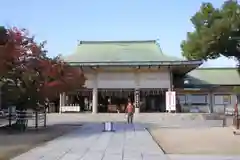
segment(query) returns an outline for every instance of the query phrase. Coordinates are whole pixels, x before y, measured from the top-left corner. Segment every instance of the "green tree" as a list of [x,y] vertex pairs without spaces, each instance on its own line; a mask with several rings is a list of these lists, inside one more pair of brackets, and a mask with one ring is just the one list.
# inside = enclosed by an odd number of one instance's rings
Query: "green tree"
[[233,58],[240,62],[240,6],[237,1],[229,0],[224,2],[220,8],[216,8],[210,3],[203,3],[198,11],[192,16],[191,21],[194,27],[194,32],[188,32],[186,40],[183,40],[181,44],[182,54],[185,57],[190,60],[202,60],[215,59],[221,56],[224,56],[229,58]]

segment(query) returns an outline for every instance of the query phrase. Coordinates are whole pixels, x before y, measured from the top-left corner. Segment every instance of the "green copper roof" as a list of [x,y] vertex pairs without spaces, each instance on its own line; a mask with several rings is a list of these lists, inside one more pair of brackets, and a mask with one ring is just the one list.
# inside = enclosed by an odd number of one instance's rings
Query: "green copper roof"
[[76,50],[75,53],[72,54],[63,58],[66,62],[75,63],[87,63],[102,62],[100,63],[107,62],[148,62],[153,61],[157,62],[158,61],[183,61],[183,60],[175,57],[167,56],[163,54],[161,49],[155,40],[151,40],[147,41],[81,41]]
[[240,85],[240,76],[237,68],[199,68],[194,70],[193,70],[187,74],[186,80],[187,79],[188,79],[190,84],[199,85]]

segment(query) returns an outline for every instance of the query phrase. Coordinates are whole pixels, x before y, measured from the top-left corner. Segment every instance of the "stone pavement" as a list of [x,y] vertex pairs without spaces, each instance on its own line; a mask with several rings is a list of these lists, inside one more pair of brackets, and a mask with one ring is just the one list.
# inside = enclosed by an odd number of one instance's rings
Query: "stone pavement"
[[[146,128],[154,126],[159,127],[180,128],[184,128],[215,127],[221,127],[222,125],[222,120],[204,120],[202,114],[194,113],[179,113],[175,114],[163,113],[142,113],[140,114],[135,114],[134,116],[134,120],[135,122],[144,124]],[[125,114],[121,113],[117,114],[111,113],[100,113],[96,114],[86,113],[69,113],[57,114],[59,113],[54,114],[50,113],[52,114],[48,114],[48,125],[55,124],[67,123],[70,124],[75,123],[94,122],[92,123],[109,121],[118,122],[125,122],[126,118]],[[231,122],[232,124],[232,119]]]
[[168,155],[168,157],[172,160],[240,160],[240,156],[238,156],[236,155],[237,156],[232,155],[234,156],[229,155],[225,156],[226,155],[180,155],[174,154],[172,155]]
[[144,129],[143,125],[137,124],[132,125],[118,122],[114,124],[115,132],[102,132],[103,128],[103,124],[96,123],[94,124],[87,124],[71,133],[61,137],[49,142],[43,146],[38,147],[27,152],[13,159],[14,160],[24,160],[28,159],[35,160],[167,160],[167,157],[154,141],[148,131]]

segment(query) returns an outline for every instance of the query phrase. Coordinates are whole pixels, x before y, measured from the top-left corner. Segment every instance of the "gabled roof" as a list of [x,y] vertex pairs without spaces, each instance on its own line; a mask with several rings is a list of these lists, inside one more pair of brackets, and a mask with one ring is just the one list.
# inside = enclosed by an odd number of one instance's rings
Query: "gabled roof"
[[[158,43],[154,40],[147,40],[145,41],[81,41],[78,46],[75,52],[69,56],[63,57],[63,60],[71,65],[75,66],[96,67],[111,66],[115,67],[124,66],[137,66],[135,67],[144,66],[174,66],[173,70],[175,71],[177,66],[177,72],[182,75],[197,67],[202,64],[202,61],[195,60],[189,61],[182,59],[170,56],[163,54],[163,53]],[[183,68],[179,70],[179,66]]]
[[202,86],[203,85],[240,85],[240,77],[239,72],[237,68],[199,68],[194,70],[193,70],[186,75],[186,79],[190,81],[189,82],[190,84]]
[[163,61],[167,62],[176,61],[185,61],[182,59],[165,55],[155,40],[148,40],[144,41],[81,41],[77,47],[76,51],[72,54],[63,58],[65,61],[71,63],[107,63],[111,62],[113,63],[120,62],[124,63],[125,62],[158,62]]

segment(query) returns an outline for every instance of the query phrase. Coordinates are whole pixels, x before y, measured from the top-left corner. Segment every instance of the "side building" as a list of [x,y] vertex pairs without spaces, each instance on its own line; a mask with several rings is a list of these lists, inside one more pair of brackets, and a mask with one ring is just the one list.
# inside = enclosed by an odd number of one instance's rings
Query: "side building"
[[240,78],[239,73],[237,68],[198,68],[194,70],[185,75],[183,79],[184,83],[181,87],[177,87],[176,89],[180,103],[184,108],[186,112],[197,109],[201,112],[223,112],[225,107],[229,109],[233,108],[235,106],[237,99],[236,93],[234,93],[234,87],[240,85]]

